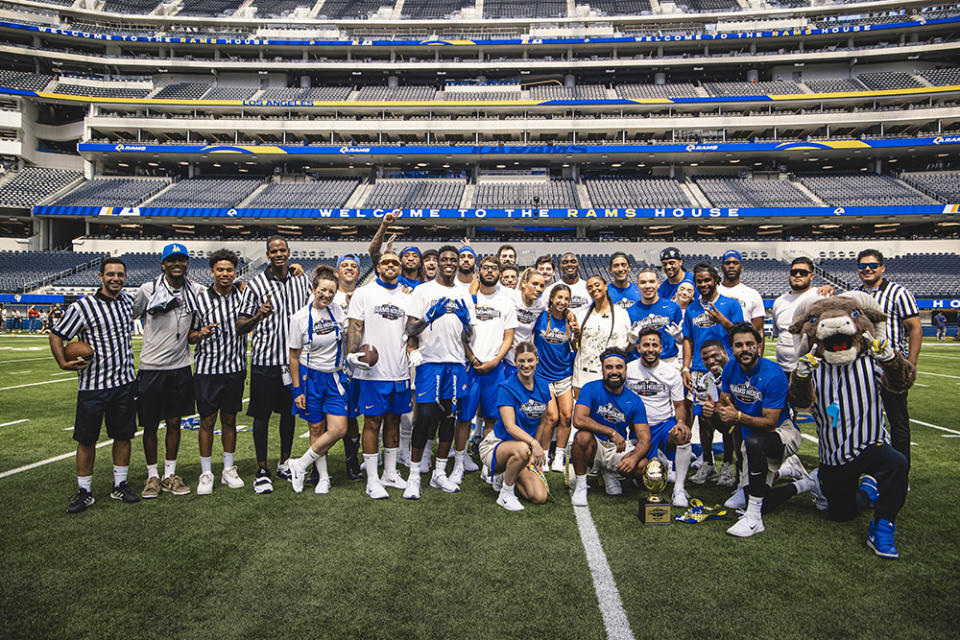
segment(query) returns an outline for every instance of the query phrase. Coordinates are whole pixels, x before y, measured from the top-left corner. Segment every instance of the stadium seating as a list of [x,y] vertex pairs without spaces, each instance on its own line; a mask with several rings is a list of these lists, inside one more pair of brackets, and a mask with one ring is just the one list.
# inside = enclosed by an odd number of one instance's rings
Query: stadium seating
[[474,207],[479,208],[506,208],[518,207],[563,208],[580,207],[574,182],[570,180],[551,180],[536,182],[482,182],[477,185]]
[[332,19],[363,19],[368,18],[370,14],[375,12],[382,6],[393,6],[394,3],[390,0],[325,0],[319,10],[318,17],[324,17]]
[[65,206],[96,206],[100,207],[117,206],[136,206],[168,185],[170,180],[151,178],[96,178],[81,185],[58,200],[55,204]]
[[941,172],[910,172],[901,174],[900,179],[917,189],[944,203],[960,204],[960,172],[954,171],[943,171]]
[[140,88],[108,87],[59,82],[51,91],[62,94],[108,98],[112,97],[127,98],[139,98],[146,97],[152,89]]
[[303,100],[326,101],[343,101],[348,99],[352,91],[352,87],[342,86],[329,86],[327,87],[316,87],[305,89],[298,99]]
[[301,88],[267,88],[269,89],[264,89],[258,99],[264,101],[268,100],[287,101],[298,100],[305,90]]
[[826,203],[832,205],[865,206],[912,205],[934,203],[932,199],[914,191],[889,176],[862,174],[855,175],[805,175],[800,177],[800,181]]
[[12,88],[16,88],[37,91],[43,90],[54,77],[46,74],[39,74],[7,70],[0,70],[0,86]]
[[[77,253],[70,251],[34,251],[22,252],[0,251],[0,292],[11,293],[22,293],[27,287],[61,275],[78,271],[99,263],[103,255],[90,253]],[[92,271],[93,279],[97,281],[96,271]]]
[[194,100],[201,98],[210,88],[210,84],[194,83],[172,83],[163,87],[151,97],[161,99]]
[[863,91],[867,88],[855,78],[844,78],[842,79],[832,79],[804,80],[804,84],[816,93],[844,92],[853,91]]
[[249,208],[312,208],[343,207],[358,184],[358,180],[349,177],[341,179],[325,179],[303,183],[270,183],[249,202],[245,206]]
[[406,208],[410,207],[459,208],[466,184],[464,180],[454,179],[418,180],[414,179],[379,179],[363,205],[367,208]]
[[101,11],[108,12],[126,14],[150,14],[162,0],[105,0]]
[[701,177],[696,180],[698,186],[708,198],[712,205],[719,207],[794,207],[815,206],[814,202],[788,180],[757,180],[746,178],[718,177]]
[[567,0],[484,0],[483,7],[483,18],[553,18],[567,16]]
[[[925,254],[912,253],[899,257],[886,257],[884,261],[885,267],[884,277],[905,287],[918,297],[955,296],[960,287],[960,255],[949,253]],[[827,272],[833,274],[851,285],[859,285],[859,279],[856,273],[856,260],[831,258],[822,260],[819,265]]]
[[898,72],[879,72],[858,75],[858,79],[869,89],[876,90],[883,90],[921,87],[922,85],[908,73]]
[[682,8],[685,12],[692,13],[716,12],[729,11],[739,11],[740,7],[737,0],[676,0],[677,8]]
[[0,206],[13,207],[32,207],[83,176],[80,172],[64,170],[27,167],[0,186]]
[[661,85],[651,84],[628,84],[620,85],[616,87],[617,94],[621,97],[626,98],[660,98],[683,97],[695,97],[699,95],[695,86],[689,83],[669,83]]
[[601,15],[636,15],[647,14],[651,12],[651,5],[649,0],[578,0],[577,5],[589,5],[590,8]]
[[475,0],[405,0],[403,4],[401,15],[406,18],[427,19],[431,19],[442,18],[453,14],[465,8],[474,6]]
[[571,87],[556,85],[536,85],[530,88],[530,95],[531,99],[541,100],[570,99],[602,99],[606,98],[606,90],[604,85],[582,85]]
[[257,8],[257,18],[276,18],[283,17],[293,12],[296,8],[301,7],[311,8],[315,3],[310,0],[254,0],[251,5]]
[[710,82],[704,83],[704,88],[711,94],[717,96],[767,95],[780,94],[797,94],[804,93],[796,83],[788,81],[773,81],[769,82]]
[[960,84],[960,68],[952,67],[953,68],[934,69],[923,71],[920,75],[934,85],[940,86],[949,85],[955,85]]
[[154,207],[226,208],[235,207],[262,183],[257,179],[201,178],[202,179],[182,180],[149,202],[147,206]]
[[227,16],[231,15],[242,5],[244,0],[181,0],[182,9],[176,14],[180,16]]
[[420,100],[434,100],[436,93],[436,89],[428,86],[399,86],[395,88],[391,88],[384,86],[365,86],[360,89],[356,97],[357,101],[397,101]]
[[613,176],[585,181],[593,207],[610,208],[629,206],[654,208],[661,207],[689,207],[694,205],[676,180],[665,178],[639,178],[627,179]]
[[250,98],[256,93],[257,89],[248,87],[212,87],[201,98],[205,100],[245,100]]
[[457,91],[446,91],[437,93],[436,98],[440,100],[451,101],[495,101],[518,100],[522,98],[522,93],[519,91],[468,91],[461,90]]

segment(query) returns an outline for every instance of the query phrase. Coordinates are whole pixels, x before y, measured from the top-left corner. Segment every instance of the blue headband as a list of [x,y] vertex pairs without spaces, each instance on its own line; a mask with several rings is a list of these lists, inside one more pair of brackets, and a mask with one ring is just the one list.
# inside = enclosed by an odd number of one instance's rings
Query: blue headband
[[345,254],[339,257],[336,264],[336,268],[340,269],[339,268],[344,261],[352,261],[356,263],[359,268],[359,259],[355,255],[351,254]]
[[473,258],[476,258],[476,254],[474,250],[470,247],[468,246],[464,246],[459,250],[458,254],[469,253],[475,257]]
[[611,357],[619,358],[625,362],[628,360],[622,355],[617,353],[609,353],[601,360],[602,362]]
[[731,257],[735,258],[742,263],[742,257],[740,253],[736,250],[728,250],[722,255],[721,259],[721,263],[727,260],[726,259]]
[[412,252],[416,253],[419,258],[422,255],[420,251],[417,247],[413,246],[408,246],[401,251],[399,255],[402,257],[406,252]]

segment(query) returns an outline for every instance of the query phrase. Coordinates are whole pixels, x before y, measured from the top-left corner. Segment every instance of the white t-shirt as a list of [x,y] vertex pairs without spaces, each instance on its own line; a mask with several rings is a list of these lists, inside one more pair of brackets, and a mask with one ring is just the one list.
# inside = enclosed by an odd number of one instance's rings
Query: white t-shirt
[[[346,317],[341,306],[334,301],[324,309],[315,309],[311,304],[300,309],[289,318],[288,349],[301,349],[299,364],[321,372],[333,372],[339,370],[343,354],[343,341]],[[311,340],[310,329],[311,321],[313,326]]]
[[628,311],[616,305],[611,305],[611,310],[604,314],[595,311],[581,319],[581,334],[580,345],[575,359],[573,373],[573,386],[580,389],[588,382],[602,379],[600,355],[607,347],[616,346],[626,350],[629,343],[627,335],[631,325]]
[[547,306],[543,298],[536,298],[530,306],[524,304],[522,291],[516,290],[507,290],[513,301],[517,321],[517,325],[514,335],[514,344],[505,360],[515,366],[515,347],[522,342],[532,341],[533,327],[542,312],[546,310]]
[[475,313],[477,320],[474,335],[471,341],[471,348],[477,358],[483,362],[491,360],[495,357],[503,341],[504,331],[511,329],[516,329],[518,323],[515,306],[508,289],[501,287],[497,285],[493,294],[488,295],[478,292]]
[[412,297],[399,285],[391,289],[383,286],[375,281],[359,288],[353,293],[346,318],[364,322],[362,344],[369,344],[375,347],[379,356],[377,364],[368,370],[357,368],[354,372],[354,378],[367,380],[394,381],[409,379],[409,365],[404,337],[407,320],[407,309]]
[[733,287],[727,287],[721,284],[717,288],[718,292],[722,295],[736,299],[740,303],[743,313],[743,317],[748,322],[755,318],[764,318],[765,315],[762,296],[756,290],[741,282]]
[[626,386],[635,393],[640,396],[644,404],[648,419],[648,423],[652,426],[674,417],[675,413],[673,402],[678,402],[684,400],[684,390],[681,373],[674,367],[659,360],[656,367],[650,369],[643,365],[642,360],[638,359],[628,363]]
[[579,279],[572,285],[565,283],[561,280],[553,283],[546,288],[541,296],[541,298],[545,304],[549,304],[550,293],[556,286],[562,283],[567,285],[570,289],[571,295],[569,308],[574,314],[578,322],[582,322],[584,316],[591,305],[592,301],[587,292],[586,281],[582,279]]
[[778,297],[775,301],[773,307],[773,323],[779,333],[776,349],[776,362],[787,375],[794,370],[801,354],[797,352],[798,346],[797,339],[788,331],[793,322],[798,307],[805,301],[812,301],[820,298],[815,287],[812,287],[800,294],[789,292]]
[[447,306],[448,312],[437,319],[419,335],[420,350],[425,363],[465,363],[465,354],[461,338],[464,328],[460,320],[452,311],[455,307],[454,301],[460,299],[469,311],[471,326],[477,325],[473,302],[467,288],[455,286],[445,287],[435,280],[420,285],[413,291],[407,313],[411,317],[422,319],[427,312],[440,298],[445,297],[450,300]]
[[[454,279],[454,287],[461,288],[468,291],[473,283],[474,280],[472,280],[469,282],[464,282],[459,279],[459,273]],[[474,275],[474,279],[477,277]]]

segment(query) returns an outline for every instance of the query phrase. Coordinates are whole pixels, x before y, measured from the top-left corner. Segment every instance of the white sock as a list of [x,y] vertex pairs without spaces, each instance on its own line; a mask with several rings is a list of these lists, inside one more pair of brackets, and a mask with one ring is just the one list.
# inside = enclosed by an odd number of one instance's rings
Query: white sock
[[234,459],[235,454],[231,452],[223,452],[224,469],[229,468],[235,466]]
[[147,464],[147,470],[148,478],[159,478],[158,469],[158,465],[156,464],[151,465]]
[[692,448],[690,443],[676,447],[675,466],[675,477],[674,492],[685,490],[685,482],[692,457]]
[[[319,479],[321,480],[325,479],[329,480],[329,476],[327,466],[327,459],[326,455],[315,457],[314,463],[319,475]],[[308,453],[313,453],[311,448],[310,450],[309,448]],[[315,452],[313,455],[316,456]]]
[[123,466],[113,465],[113,472],[114,486],[118,485],[122,482],[126,481],[128,474],[129,466]]
[[466,449],[459,451],[455,451],[455,460],[454,469],[461,468],[464,466],[464,461],[466,454]]
[[365,470],[367,477],[367,485],[375,484],[378,480],[377,471],[377,462],[378,454],[374,453],[375,454],[363,454],[363,458],[365,463]]
[[432,454],[433,441],[428,441],[425,445],[423,451],[423,455],[421,461],[424,459],[429,460]]
[[165,459],[164,464],[164,477],[169,477],[176,474],[176,469],[177,459],[169,460]]
[[384,448],[384,464],[383,475],[387,478],[395,478],[397,475],[397,463],[399,448]]
[[[308,447],[306,451],[297,461],[298,465],[302,468],[307,469],[312,464],[320,458],[319,454],[315,452],[312,448]],[[319,465],[318,467],[317,466],[319,472]]]
[[575,488],[579,488],[579,487],[587,485],[587,478],[586,473],[582,475],[575,475]]
[[760,497],[750,495],[748,499],[746,514],[747,515],[757,519],[761,519],[761,512],[763,499]]
[[90,492],[92,485],[92,475],[88,476],[77,476],[77,480],[78,488],[84,489],[89,492]]
[[515,497],[515,484],[508,484],[504,482],[501,488],[500,493],[501,496],[508,496]]
[[434,471],[434,475],[446,475],[446,469],[448,458],[438,458],[436,459],[436,463]]
[[204,473],[210,473],[212,468],[211,457],[204,457],[200,456],[201,472]]
[[408,481],[416,476],[418,480],[421,474],[421,469],[420,462],[415,462],[411,461],[411,464],[409,468]]

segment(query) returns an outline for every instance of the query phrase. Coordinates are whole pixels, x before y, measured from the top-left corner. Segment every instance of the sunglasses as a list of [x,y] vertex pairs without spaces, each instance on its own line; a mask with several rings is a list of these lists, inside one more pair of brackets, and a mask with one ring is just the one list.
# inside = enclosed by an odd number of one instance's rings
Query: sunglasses
[[382,260],[378,263],[381,265],[390,266],[400,266],[400,262],[396,260],[388,259],[386,260]]
[[869,269],[872,270],[876,270],[882,265],[878,262],[872,262],[870,263],[859,263],[857,266],[858,270],[862,270],[861,271]]
[[812,273],[808,270],[802,269],[790,269],[790,276],[800,277],[804,277],[809,275]]

